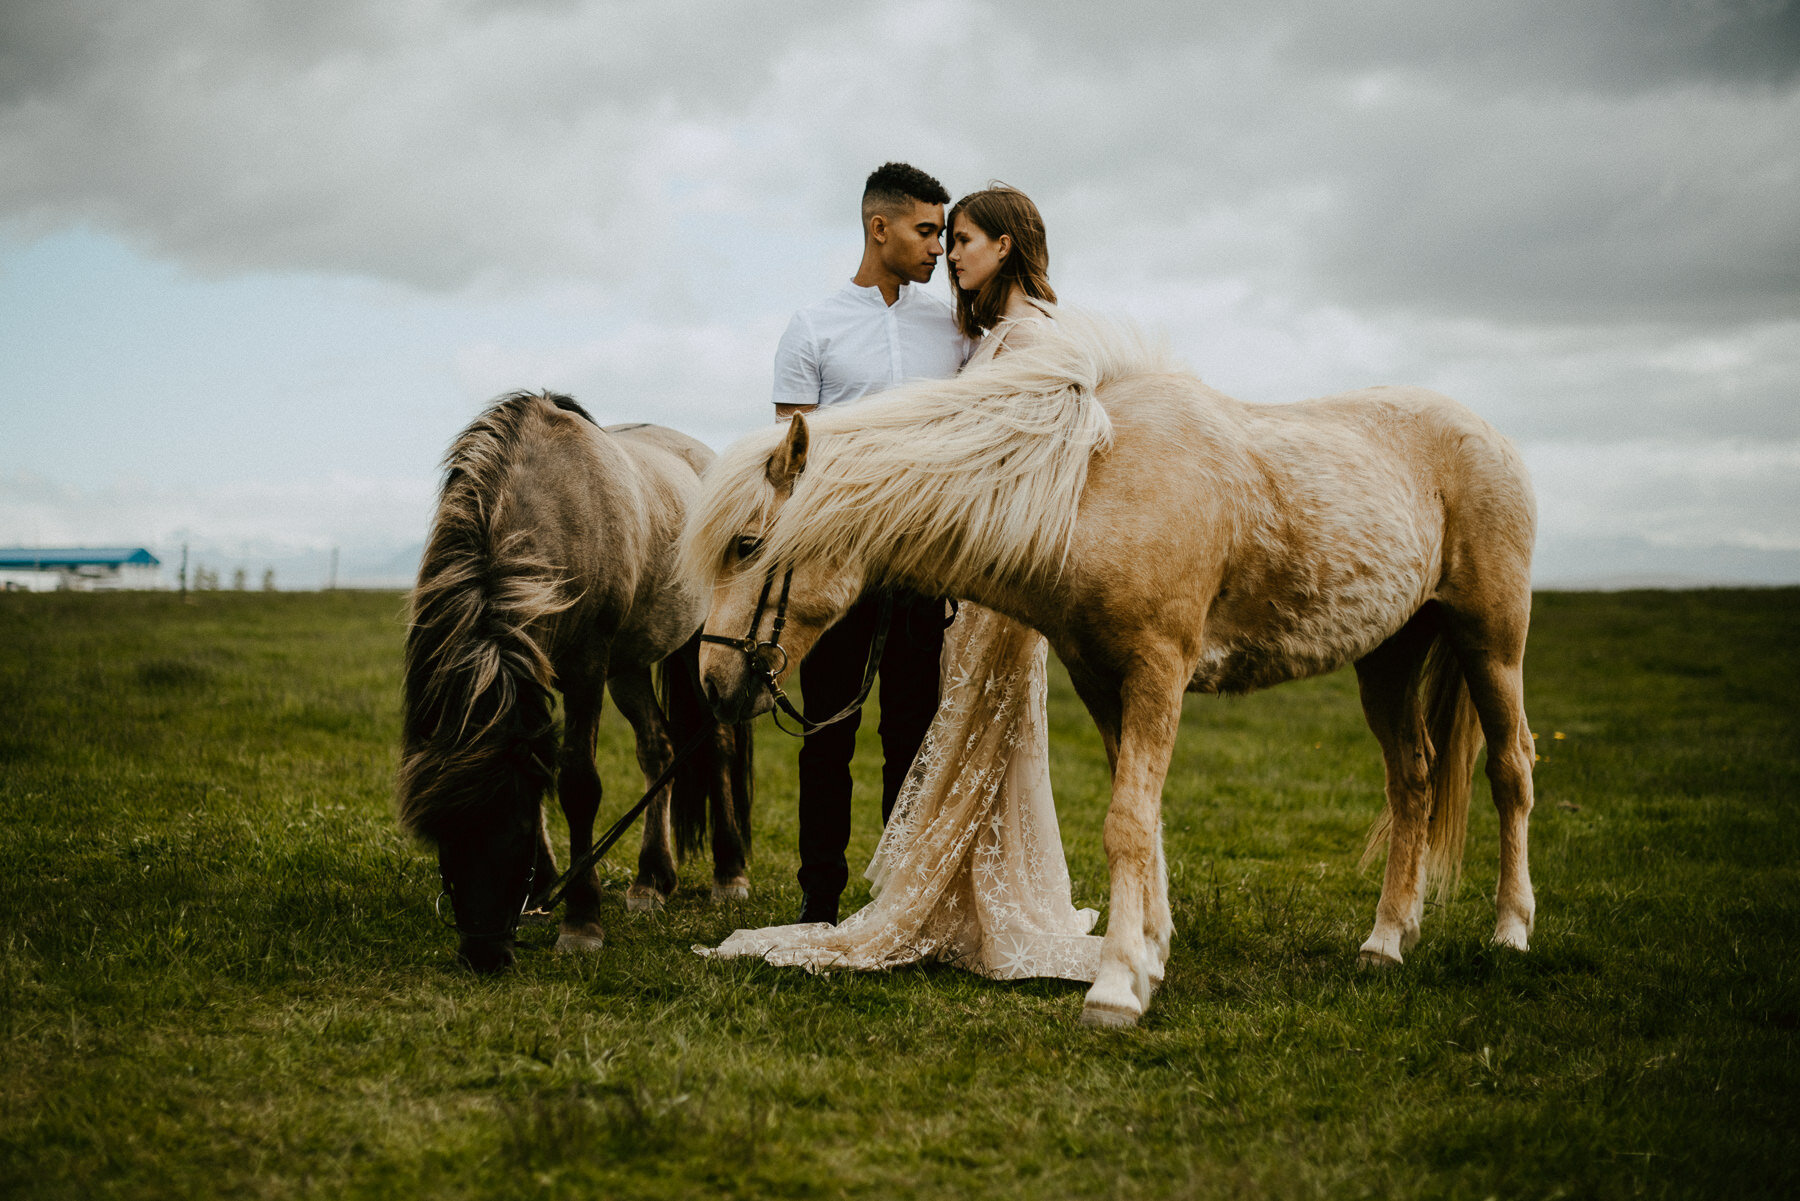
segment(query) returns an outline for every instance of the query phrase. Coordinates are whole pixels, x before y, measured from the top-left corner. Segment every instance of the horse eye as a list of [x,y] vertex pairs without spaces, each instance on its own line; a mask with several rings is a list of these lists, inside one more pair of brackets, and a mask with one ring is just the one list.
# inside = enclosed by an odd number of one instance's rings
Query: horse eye
[[751,536],[740,536],[736,541],[735,548],[739,559],[747,559],[755,554],[761,547],[762,541],[759,537]]

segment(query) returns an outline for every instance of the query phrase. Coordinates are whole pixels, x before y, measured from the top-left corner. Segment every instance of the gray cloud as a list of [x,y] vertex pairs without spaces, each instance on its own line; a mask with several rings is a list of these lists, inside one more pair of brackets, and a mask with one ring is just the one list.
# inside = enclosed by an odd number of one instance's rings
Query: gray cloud
[[[779,12],[694,0],[673,4],[406,7],[113,4],[8,7],[0,71],[0,212],[39,230],[83,219],[202,269],[314,270],[369,275],[436,289],[578,278],[631,288],[706,250],[686,229],[696,214],[735,212],[743,234],[849,222],[845,195],[884,152],[914,154],[961,189],[1002,174],[1066,214],[1055,235],[1065,250],[1103,254],[1128,269],[1232,272],[1316,301],[1518,320],[1737,322],[1787,315],[1800,288],[1800,61],[1794,4],[1269,5],[1029,5],[786,6]],[[1187,244],[1190,257],[1170,263],[1163,240]]]
[[[1757,507],[1787,463],[1743,450],[1800,441],[1800,4],[1770,0],[1674,0],[1446,5],[1421,0],[1089,3],[1065,0],[743,6],[717,0],[371,5],[351,0],[280,6],[217,0],[72,0],[0,5],[0,234],[92,228],[200,275],[363,277],[381,282],[355,313],[420,329],[464,317],[434,348],[447,398],[386,402],[380,445],[402,479],[367,486],[418,489],[451,426],[489,395],[518,386],[562,387],[605,410],[676,423],[718,443],[763,417],[773,333],[795,305],[854,265],[856,189],[876,161],[909,157],[961,193],[997,176],[1028,189],[1047,214],[1058,288],[1073,303],[1130,313],[1163,330],[1208,381],[1257,402],[1288,400],[1378,382],[1422,382],[1463,399],[1529,448],[1548,499],[1546,537],[1690,546],[1715,535],[1746,552],[1793,555],[1791,531]],[[311,526],[308,494],[158,493],[162,527],[214,523],[243,539],[291,508],[312,547],[343,532]],[[272,382],[288,423],[326,426],[363,405],[361,383]],[[0,514],[95,516],[126,492],[30,499],[13,489]],[[372,479],[369,456],[321,437],[306,449]],[[242,458],[246,474],[289,470],[277,449]]]
[[1789,85],[1800,73],[1800,6],[1789,0],[1612,0],[1575,4],[1546,0],[1521,0],[1503,5],[1426,5],[1382,0],[1372,4],[1332,7],[1299,24],[1292,39],[1296,50],[1319,64],[1346,62],[1432,72],[1482,92],[1550,86],[1573,92],[1640,92],[1676,82],[1697,82],[1749,89]]

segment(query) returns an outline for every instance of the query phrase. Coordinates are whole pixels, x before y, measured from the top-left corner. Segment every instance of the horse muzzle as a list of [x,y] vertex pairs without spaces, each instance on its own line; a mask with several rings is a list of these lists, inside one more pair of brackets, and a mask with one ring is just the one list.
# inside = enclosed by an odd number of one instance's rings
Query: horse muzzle
[[703,674],[702,686],[706,700],[716,719],[725,724],[737,724],[746,722],[773,709],[774,701],[768,689],[757,676],[746,670],[727,667]]
[[458,959],[471,970],[480,975],[493,975],[511,967],[515,961],[514,941],[512,934],[502,936],[462,938],[459,946]]

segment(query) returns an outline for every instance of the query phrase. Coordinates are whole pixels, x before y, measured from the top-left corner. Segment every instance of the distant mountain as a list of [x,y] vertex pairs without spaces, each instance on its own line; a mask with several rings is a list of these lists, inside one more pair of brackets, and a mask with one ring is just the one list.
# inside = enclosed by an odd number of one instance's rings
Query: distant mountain
[[1800,585],[1800,550],[1765,550],[1736,546],[1670,548],[1654,545],[1641,538],[1553,540],[1540,545],[1534,560],[1533,587],[1554,590],[1688,589],[1710,587]]

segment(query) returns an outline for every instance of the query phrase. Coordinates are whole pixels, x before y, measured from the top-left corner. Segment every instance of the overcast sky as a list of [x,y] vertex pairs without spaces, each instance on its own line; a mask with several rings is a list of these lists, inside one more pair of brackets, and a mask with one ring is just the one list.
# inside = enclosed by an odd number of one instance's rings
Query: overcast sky
[[11,0],[0,6],[0,544],[146,544],[311,584],[332,545],[361,579],[404,573],[428,522],[439,455],[487,399],[520,386],[570,391],[604,420],[660,420],[720,446],[769,417],[770,358],[790,312],[846,281],[860,253],[856,203],[867,171],[890,157],[915,162],[959,195],[998,177],[1031,193],[1045,214],[1062,299],[1159,329],[1207,382],[1249,401],[1276,403],[1378,383],[1421,383],[1456,395],[1521,444],[1540,492],[1540,583],[1643,577],[1800,582],[1800,5],[1781,0],[1266,3],[441,3]]

